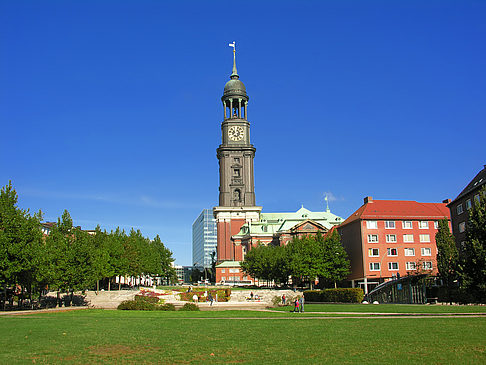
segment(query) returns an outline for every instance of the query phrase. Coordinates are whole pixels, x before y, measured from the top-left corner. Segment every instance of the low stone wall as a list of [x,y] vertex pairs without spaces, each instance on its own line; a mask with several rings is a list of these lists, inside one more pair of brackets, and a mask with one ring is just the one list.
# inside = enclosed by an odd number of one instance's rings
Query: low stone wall
[[[302,296],[302,292],[299,291],[295,292],[292,290],[285,290],[263,289],[258,289],[254,290],[231,290],[231,296],[229,302],[237,303],[256,301],[264,302],[270,304],[272,304],[273,297],[277,297],[281,298],[285,293],[286,301],[288,302],[294,300],[297,296]],[[249,300],[251,297],[251,293],[253,293],[253,300]]]

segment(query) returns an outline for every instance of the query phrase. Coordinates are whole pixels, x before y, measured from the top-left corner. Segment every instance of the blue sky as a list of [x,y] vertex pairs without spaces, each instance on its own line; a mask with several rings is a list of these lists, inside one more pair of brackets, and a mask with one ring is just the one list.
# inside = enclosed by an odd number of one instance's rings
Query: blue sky
[[216,156],[223,113],[220,97],[232,67],[232,50],[227,43],[236,41],[238,71],[250,97],[248,112],[252,142],[257,150],[255,160],[255,186],[257,203],[266,211],[295,211],[302,205],[311,210],[324,210],[324,193],[329,193],[331,211],[345,219],[362,204],[363,198],[413,200],[432,203],[455,197],[485,164],[486,101],[486,1],[245,1],[237,5],[224,1],[5,1],[0,2],[0,184],[5,185],[11,179],[20,196],[19,205],[32,211],[43,210],[46,220],[56,220],[66,208],[77,224],[89,230],[99,224],[105,229],[138,227],[146,237],[159,234],[179,264],[191,264],[191,225],[202,209],[218,205],[218,164]]

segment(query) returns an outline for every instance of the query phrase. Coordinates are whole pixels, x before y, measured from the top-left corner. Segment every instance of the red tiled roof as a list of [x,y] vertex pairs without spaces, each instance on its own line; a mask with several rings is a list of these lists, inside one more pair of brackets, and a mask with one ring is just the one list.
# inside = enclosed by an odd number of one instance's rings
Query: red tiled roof
[[343,226],[358,219],[387,219],[391,218],[398,219],[422,219],[426,218],[431,219],[442,219],[446,217],[450,220],[450,212],[445,203],[421,203],[414,201],[382,200],[374,200],[367,203],[362,206],[342,223]]

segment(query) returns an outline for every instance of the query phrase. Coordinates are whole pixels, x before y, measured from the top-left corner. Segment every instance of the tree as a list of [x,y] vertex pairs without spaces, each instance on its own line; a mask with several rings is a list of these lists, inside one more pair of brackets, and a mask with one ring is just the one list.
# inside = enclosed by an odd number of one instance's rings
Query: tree
[[447,219],[443,219],[439,221],[438,230],[435,237],[437,248],[437,266],[440,278],[442,279],[447,289],[447,296],[451,302],[451,290],[453,283],[458,277],[457,269],[458,261],[458,250],[454,238],[449,229],[449,224]]
[[479,195],[480,197],[479,201],[475,201],[474,207],[470,211],[466,232],[467,232],[465,244],[461,248],[460,257],[461,267],[461,276],[463,281],[463,285],[475,298],[479,302],[486,303],[486,187],[483,187]]
[[323,279],[334,282],[334,286],[337,287],[337,282],[345,279],[350,272],[350,263],[345,250],[341,243],[341,238],[337,230],[334,230],[325,240],[319,231],[315,238],[318,243],[322,241],[325,266],[324,275],[321,275]]
[[[40,222],[42,215],[41,211],[31,216],[28,210],[23,210],[17,207],[18,196],[10,180],[7,185],[1,189],[0,194],[0,282],[4,287],[4,300],[7,286],[18,284],[30,293],[36,270],[35,264],[35,260],[42,246],[42,233],[40,227]],[[22,305],[22,296],[19,301],[19,305]]]
[[314,281],[318,276],[327,276],[323,242],[318,242],[314,236],[303,236],[298,238],[294,238],[286,247],[288,251],[289,267],[293,283],[300,281],[309,282],[311,289]]
[[253,248],[245,255],[245,259],[241,264],[243,271],[253,277],[262,280],[287,283],[288,274],[284,274],[285,267],[283,263],[283,248],[271,245],[262,245],[260,244]]

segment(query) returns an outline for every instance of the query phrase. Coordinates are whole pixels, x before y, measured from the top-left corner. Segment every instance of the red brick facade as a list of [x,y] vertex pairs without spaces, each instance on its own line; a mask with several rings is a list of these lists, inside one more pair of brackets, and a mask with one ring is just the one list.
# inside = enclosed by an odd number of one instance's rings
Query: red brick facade
[[380,283],[398,275],[403,276],[417,273],[426,272],[437,275],[437,266],[436,262],[437,250],[435,239],[435,235],[437,231],[437,221],[446,218],[450,221],[449,211],[444,203],[421,203],[410,201],[373,201],[371,197],[365,198],[365,204],[349,217],[338,229],[342,243],[349,255],[352,271],[348,279],[359,283],[366,291]]

